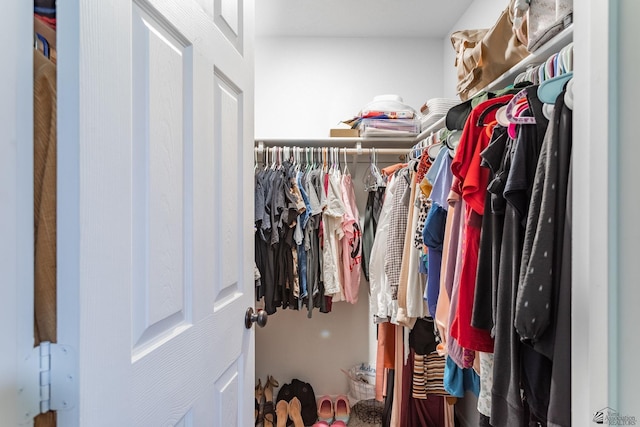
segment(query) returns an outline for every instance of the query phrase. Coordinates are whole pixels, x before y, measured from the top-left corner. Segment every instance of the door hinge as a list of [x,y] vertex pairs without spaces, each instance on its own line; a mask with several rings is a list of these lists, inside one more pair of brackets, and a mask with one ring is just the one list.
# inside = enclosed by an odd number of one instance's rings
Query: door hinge
[[76,371],[76,357],[75,352],[70,346],[47,342],[42,342],[39,346],[34,348],[31,354],[24,360],[27,365],[25,372],[25,381],[18,389],[24,403],[23,419],[27,422],[40,413],[72,409],[77,403],[78,385]]

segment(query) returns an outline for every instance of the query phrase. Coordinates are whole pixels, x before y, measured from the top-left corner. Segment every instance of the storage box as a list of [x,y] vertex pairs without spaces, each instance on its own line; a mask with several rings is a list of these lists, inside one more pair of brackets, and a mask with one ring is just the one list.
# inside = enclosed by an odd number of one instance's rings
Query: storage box
[[416,119],[363,119],[360,125],[362,136],[390,136],[405,137],[414,136],[420,133],[421,125],[420,120]]
[[360,133],[359,129],[343,128],[333,128],[331,129],[330,130],[330,137],[359,137]]

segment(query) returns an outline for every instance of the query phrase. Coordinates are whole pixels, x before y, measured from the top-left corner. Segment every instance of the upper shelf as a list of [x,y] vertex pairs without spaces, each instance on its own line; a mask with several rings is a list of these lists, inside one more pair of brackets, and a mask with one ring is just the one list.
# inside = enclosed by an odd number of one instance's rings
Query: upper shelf
[[[266,146],[283,145],[297,145],[313,147],[343,147],[347,144],[355,145],[360,143],[363,148],[375,148],[392,145],[397,148],[409,148],[445,126],[445,116],[425,129],[415,137],[338,137],[316,138],[256,138],[255,143],[262,143]],[[573,23],[544,45],[521,61],[481,90],[490,91],[504,88],[514,83],[516,77],[530,66],[535,66],[543,63],[552,55],[573,41]]]
[[320,147],[344,147],[347,143],[354,147],[359,143],[362,148],[377,148],[383,146],[389,146],[391,143],[394,147],[410,149],[415,143],[417,137],[327,137],[325,138],[256,138],[255,141],[258,144],[262,143],[266,147],[281,145],[289,146]]

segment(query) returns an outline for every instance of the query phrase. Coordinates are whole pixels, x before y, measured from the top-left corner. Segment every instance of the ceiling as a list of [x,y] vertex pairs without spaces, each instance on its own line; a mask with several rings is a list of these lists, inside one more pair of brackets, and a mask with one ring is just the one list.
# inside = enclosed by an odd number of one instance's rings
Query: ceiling
[[327,37],[417,37],[444,38],[465,10],[473,0],[286,0],[257,0],[255,4],[256,12],[256,36]]

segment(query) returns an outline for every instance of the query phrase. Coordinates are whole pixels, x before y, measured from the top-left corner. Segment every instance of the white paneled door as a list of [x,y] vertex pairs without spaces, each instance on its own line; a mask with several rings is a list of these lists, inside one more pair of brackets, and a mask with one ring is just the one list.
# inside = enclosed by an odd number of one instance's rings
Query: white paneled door
[[58,3],[59,87],[58,291],[59,341],[78,350],[78,400],[72,410],[58,412],[59,426],[213,426],[218,427],[253,425],[254,333],[244,327],[244,311],[253,304],[253,4],[251,0],[70,0]]

